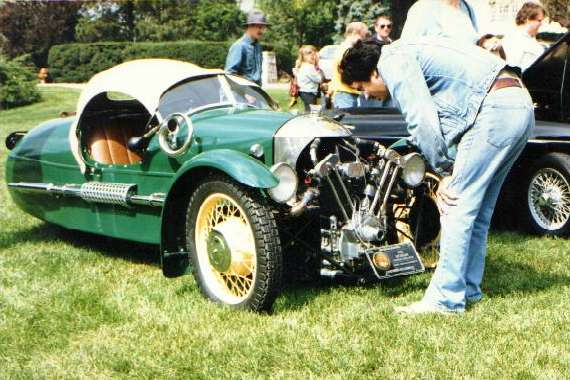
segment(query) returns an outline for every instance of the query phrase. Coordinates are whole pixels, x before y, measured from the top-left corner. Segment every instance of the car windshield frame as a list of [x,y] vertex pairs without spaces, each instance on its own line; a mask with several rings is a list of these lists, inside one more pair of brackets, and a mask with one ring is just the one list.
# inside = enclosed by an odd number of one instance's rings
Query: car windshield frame
[[218,73],[210,75],[193,78],[180,82],[166,91],[160,98],[158,108],[156,113],[160,119],[164,119],[173,113],[182,113],[190,115],[210,109],[230,107],[249,109],[277,110],[278,106],[276,102],[258,86],[241,78]]

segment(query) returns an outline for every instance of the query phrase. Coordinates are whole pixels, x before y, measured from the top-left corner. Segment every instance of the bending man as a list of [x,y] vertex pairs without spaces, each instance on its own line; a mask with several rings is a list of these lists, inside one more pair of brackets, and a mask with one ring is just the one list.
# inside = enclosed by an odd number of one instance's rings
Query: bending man
[[[478,302],[482,296],[481,287],[486,251],[487,235],[493,211],[504,179],[525,145],[534,123],[533,105],[530,96],[517,77],[504,69],[504,61],[479,47],[467,44],[459,45],[453,40],[436,37],[425,37],[412,41],[401,40],[383,47],[359,42],[344,54],[340,67],[342,80],[357,89],[368,91],[371,95],[384,99],[390,94],[397,101],[408,125],[411,143],[418,147],[433,170],[444,176],[438,190],[438,204],[440,208],[442,230],[440,246],[440,261],[422,300],[397,311],[409,313],[433,313],[464,312],[467,303]],[[448,149],[457,144],[457,157],[450,157]]]

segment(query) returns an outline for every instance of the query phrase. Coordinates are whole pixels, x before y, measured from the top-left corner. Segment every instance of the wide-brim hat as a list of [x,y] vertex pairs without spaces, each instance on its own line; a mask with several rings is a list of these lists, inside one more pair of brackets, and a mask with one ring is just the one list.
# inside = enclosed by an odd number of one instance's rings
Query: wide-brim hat
[[246,22],[242,25],[270,25],[268,22],[266,17],[264,13],[258,10],[252,10],[252,11],[248,13]]

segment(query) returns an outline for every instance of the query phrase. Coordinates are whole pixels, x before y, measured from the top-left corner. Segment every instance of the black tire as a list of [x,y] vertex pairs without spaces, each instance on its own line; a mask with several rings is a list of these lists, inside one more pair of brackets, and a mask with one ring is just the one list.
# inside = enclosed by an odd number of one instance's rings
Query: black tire
[[[224,176],[218,175],[211,178],[198,185],[190,199],[186,214],[186,244],[189,251],[193,273],[199,288],[206,297],[216,302],[228,305],[232,307],[257,311],[269,311],[281,289],[283,261],[279,236],[274,216],[270,207],[264,198],[253,190],[240,185]],[[201,206],[208,199],[218,196],[214,194],[223,194],[235,202],[243,211],[249,224],[248,231],[251,231],[255,246],[255,270],[252,270],[252,285],[248,286],[249,291],[237,302],[228,303],[220,296],[220,292],[214,289],[216,284],[209,280],[207,269],[215,273],[219,273],[210,261],[210,254],[205,261],[203,253],[199,256],[195,239],[197,220]],[[224,283],[224,280],[217,279],[219,283]],[[228,268],[226,273],[232,272]],[[200,267],[207,264],[209,267]],[[223,289],[223,284],[218,286]],[[233,286],[227,285],[228,289]]]
[[570,156],[562,153],[550,153],[541,158],[532,168],[528,175],[524,192],[521,197],[524,202],[527,224],[531,231],[541,235],[566,236],[570,235]]

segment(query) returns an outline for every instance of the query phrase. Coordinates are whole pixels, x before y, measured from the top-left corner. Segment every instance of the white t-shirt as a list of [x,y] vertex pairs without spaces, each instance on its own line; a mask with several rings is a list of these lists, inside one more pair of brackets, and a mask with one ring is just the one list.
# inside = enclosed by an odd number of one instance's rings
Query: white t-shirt
[[419,36],[437,36],[451,38],[466,43],[475,44],[478,39],[478,29],[476,16],[474,10],[466,0],[461,0],[459,4],[459,8],[452,7],[444,0],[420,0],[412,5],[408,12],[401,36],[401,39],[415,40]]
[[502,45],[506,55],[507,60],[507,64],[511,66],[520,67],[523,72],[536,61],[536,60],[545,50],[543,46],[538,43],[536,39],[528,34],[527,32],[519,28],[506,35],[502,40]]
[[304,92],[317,93],[319,90],[319,85],[323,80],[322,76],[319,72],[314,65],[307,62],[303,62],[296,73],[297,83],[299,87],[299,91]]

